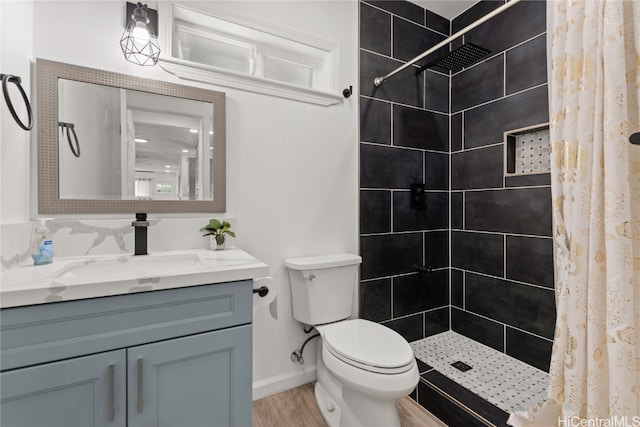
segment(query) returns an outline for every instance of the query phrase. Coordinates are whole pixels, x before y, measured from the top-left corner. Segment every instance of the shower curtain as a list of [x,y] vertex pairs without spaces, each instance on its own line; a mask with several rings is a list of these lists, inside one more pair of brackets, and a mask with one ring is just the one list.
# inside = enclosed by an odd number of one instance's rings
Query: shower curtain
[[[512,414],[508,422],[513,426],[640,425],[640,201],[640,147],[629,144],[629,136],[640,129],[640,0],[563,0],[547,2],[547,27],[549,71],[550,129],[552,145],[552,164],[551,168],[556,272],[556,294],[557,316],[547,400],[544,404],[525,413]],[[591,424],[579,424],[582,419]]]

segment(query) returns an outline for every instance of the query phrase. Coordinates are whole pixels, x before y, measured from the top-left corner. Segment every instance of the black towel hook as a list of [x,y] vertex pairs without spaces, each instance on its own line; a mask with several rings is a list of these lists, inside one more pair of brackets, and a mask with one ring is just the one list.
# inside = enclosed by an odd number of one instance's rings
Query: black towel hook
[[[33,121],[32,109],[27,96],[21,85],[21,77],[8,74],[0,74],[0,76],[2,83],[2,89],[5,101],[10,113],[18,125],[23,129],[28,131],[32,129]],[[21,94],[27,110],[28,119],[28,123],[26,126],[19,118],[15,110],[8,91],[8,83],[14,83]]]
[[[67,139],[70,149],[75,157],[78,158],[80,157],[80,147],[78,138],[76,133],[74,124],[72,123],[59,122],[58,126],[59,125],[62,129],[62,134],[64,135],[65,128],[67,131]],[[73,133],[73,137],[75,141],[75,148],[71,139],[71,133]]]

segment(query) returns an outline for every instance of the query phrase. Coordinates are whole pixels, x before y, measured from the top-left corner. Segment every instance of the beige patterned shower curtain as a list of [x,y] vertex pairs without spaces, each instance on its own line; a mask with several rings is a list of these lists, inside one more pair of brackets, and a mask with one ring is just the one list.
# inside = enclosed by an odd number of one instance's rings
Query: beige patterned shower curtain
[[640,147],[629,144],[629,136],[640,130],[640,0],[563,0],[547,2],[547,26],[549,70],[550,128],[552,146],[552,166],[551,170],[555,245],[557,316],[547,403],[523,413],[512,414],[509,423],[515,426],[640,425]]

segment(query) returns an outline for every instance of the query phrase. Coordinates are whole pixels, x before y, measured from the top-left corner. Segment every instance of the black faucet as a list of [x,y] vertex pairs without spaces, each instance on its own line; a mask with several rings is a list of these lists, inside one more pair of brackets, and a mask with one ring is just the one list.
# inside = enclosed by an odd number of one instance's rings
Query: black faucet
[[134,235],[134,241],[135,255],[147,255],[147,228],[149,224],[146,213],[136,213],[136,220],[131,223],[135,230]]

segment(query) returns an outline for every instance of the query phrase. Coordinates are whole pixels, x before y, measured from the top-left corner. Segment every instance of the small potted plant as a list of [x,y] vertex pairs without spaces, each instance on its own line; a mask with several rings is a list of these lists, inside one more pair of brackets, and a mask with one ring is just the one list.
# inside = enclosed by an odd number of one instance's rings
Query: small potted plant
[[202,236],[211,236],[210,239],[215,241],[216,245],[215,249],[220,250],[224,249],[225,245],[225,233],[235,238],[235,233],[230,230],[231,224],[227,221],[220,221],[217,219],[211,219],[207,225],[199,230],[206,233]]

